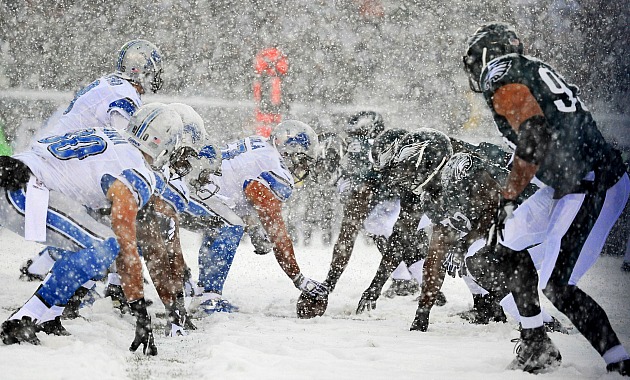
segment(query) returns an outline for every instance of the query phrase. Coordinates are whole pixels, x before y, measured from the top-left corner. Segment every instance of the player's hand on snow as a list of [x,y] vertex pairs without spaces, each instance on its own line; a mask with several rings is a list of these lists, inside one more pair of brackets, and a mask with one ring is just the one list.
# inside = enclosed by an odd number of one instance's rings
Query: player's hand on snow
[[167,322],[165,331],[165,335],[168,337],[186,336],[188,333],[184,327],[184,318],[187,316],[181,316],[180,318],[180,313],[175,306],[176,305],[172,305],[166,308],[167,314]]
[[498,241],[504,239],[505,224],[507,220],[513,217],[513,211],[517,208],[517,204],[515,200],[505,199],[501,194],[499,197],[499,204],[493,220],[493,222],[489,230],[487,242],[487,246],[495,246]]
[[329,293],[328,287],[324,284],[306,277],[300,272],[293,280],[294,285],[301,291],[306,294],[314,298],[318,298],[327,297]]
[[128,303],[132,313],[136,318],[135,337],[129,349],[130,351],[134,352],[138,349],[140,345],[143,345],[143,353],[147,355],[153,356],[157,355],[157,348],[154,342],[154,338],[151,325],[151,319],[146,308],[146,302],[144,298]]
[[360,300],[358,306],[356,310],[356,314],[362,314],[365,310],[370,311],[376,309],[376,302],[379,297],[378,293],[371,289],[366,289],[368,290],[364,291]]

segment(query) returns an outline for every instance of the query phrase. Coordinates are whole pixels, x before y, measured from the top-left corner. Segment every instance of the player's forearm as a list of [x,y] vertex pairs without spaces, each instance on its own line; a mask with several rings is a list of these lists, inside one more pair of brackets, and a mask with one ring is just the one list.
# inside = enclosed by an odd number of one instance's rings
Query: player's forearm
[[515,155],[513,166],[508,176],[506,184],[502,191],[503,198],[513,200],[517,198],[532,180],[537,172],[539,166],[525,161],[516,156]]
[[446,246],[442,232],[443,228],[436,227],[433,234],[423,269],[423,275],[422,294],[419,301],[419,305],[429,309],[434,305],[437,295],[440,290],[444,280],[445,272],[442,265],[446,255]]
[[349,223],[342,223],[341,230],[333,249],[331,264],[325,281],[328,285],[331,292],[333,291],[340,277],[345,270],[350,259],[356,238],[358,234],[358,229],[355,223]]

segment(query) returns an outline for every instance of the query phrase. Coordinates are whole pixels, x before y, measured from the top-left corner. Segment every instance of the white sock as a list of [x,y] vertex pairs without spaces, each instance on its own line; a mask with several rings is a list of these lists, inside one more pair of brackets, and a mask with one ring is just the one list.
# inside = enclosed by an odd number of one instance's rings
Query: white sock
[[603,358],[607,364],[616,363],[630,358],[630,356],[624,347],[620,344],[611,348],[604,353]]
[[81,286],[87,289],[91,289],[95,287],[96,285],[95,281],[91,280],[89,280]]
[[217,300],[222,298],[222,296],[220,294],[212,292],[206,292],[202,294],[201,302],[204,302],[208,300]]
[[48,312],[48,308],[35,294],[15,313],[9,319],[15,320],[19,320],[25,316],[30,317],[34,321],[41,320]]
[[521,316],[521,325],[523,329],[530,329],[537,328],[543,326],[543,322],[542,313],[539,313],[538,315],[530,317],[525,317]]
[[396,268],[392,274],[392,279],[403,280],[411,280],[411,276],[405,262],[401,262],[397,268]]
[[62,316],[61,315],[64,309],[64,307],[58,306],[53,306],[37,321],[37,325],[48,321],[53,320],[58,316]]
[[34,259],[32,263],[28,268],[28,272],[32,274],[39,275],[45,277],[46,275],[54,265],[55,261],[50,255],[47,249],[45,252]]
[[414,279],[415,278],[419,285],[422,285],[423,277],[423,266],[425,261],[426,260],[422,259],[412,264],[408,267],[408,271],[411,275]]

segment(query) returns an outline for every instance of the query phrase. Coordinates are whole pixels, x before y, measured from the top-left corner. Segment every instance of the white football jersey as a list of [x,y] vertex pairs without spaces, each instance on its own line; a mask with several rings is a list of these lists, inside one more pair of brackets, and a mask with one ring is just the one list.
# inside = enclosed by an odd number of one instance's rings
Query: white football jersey
[[112,122],[112,113],[116,112],[128,120],[142,104],[139,94],[129,82],[111,74],[100,78],[78,91],[68,107],[58,115],[53,116],[54,120],[49,121],[37,136],[37,140],[44,136],[57,135],[62,135],[69,132],[83,129],[116,127]]
[[286,201],[292,193],[294,182],[292,175],[286,167],[278,151],[265,139],[259,136],[251,136],[228,144],[222,150],[222,176],[215,176],[214,181],[220,188],[217,195],[229,199],[235,206],[235,211],[241,216],[249,212],[249,206],[243,190],[252,181],[258,181],[269,189],[280,201]]
[[152,169],[146,163],[140,151],[133,146],[116,131],[111,129],[89,129],[76,131],[65,134],[45,137],[31,144],[31,149],[13,156],[26,164],[37,178],[42,181],[48,189],[60,192],[88,207],[95,209],[109,207],[110,203],[106,196],[109,187],[118,179],[132,191],[140,208],[146,203],[156,187],[156,179]]

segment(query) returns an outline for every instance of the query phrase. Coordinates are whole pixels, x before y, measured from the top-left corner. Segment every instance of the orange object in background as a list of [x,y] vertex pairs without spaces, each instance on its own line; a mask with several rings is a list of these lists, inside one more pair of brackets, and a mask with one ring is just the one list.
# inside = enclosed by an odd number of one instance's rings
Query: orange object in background
[[282,99],[282,81],[281,77],[288,73],[289,66],[287,58],[278,48],[271,47],[261,50],[256,56],[254,62],[254,69],[256,76],[253,85],[253,95],[256,103],[255,116],[256,124],[255,129],[255,133],[264,137],[268,138],[274,126],[281,122],[282,117],[281,113]]

